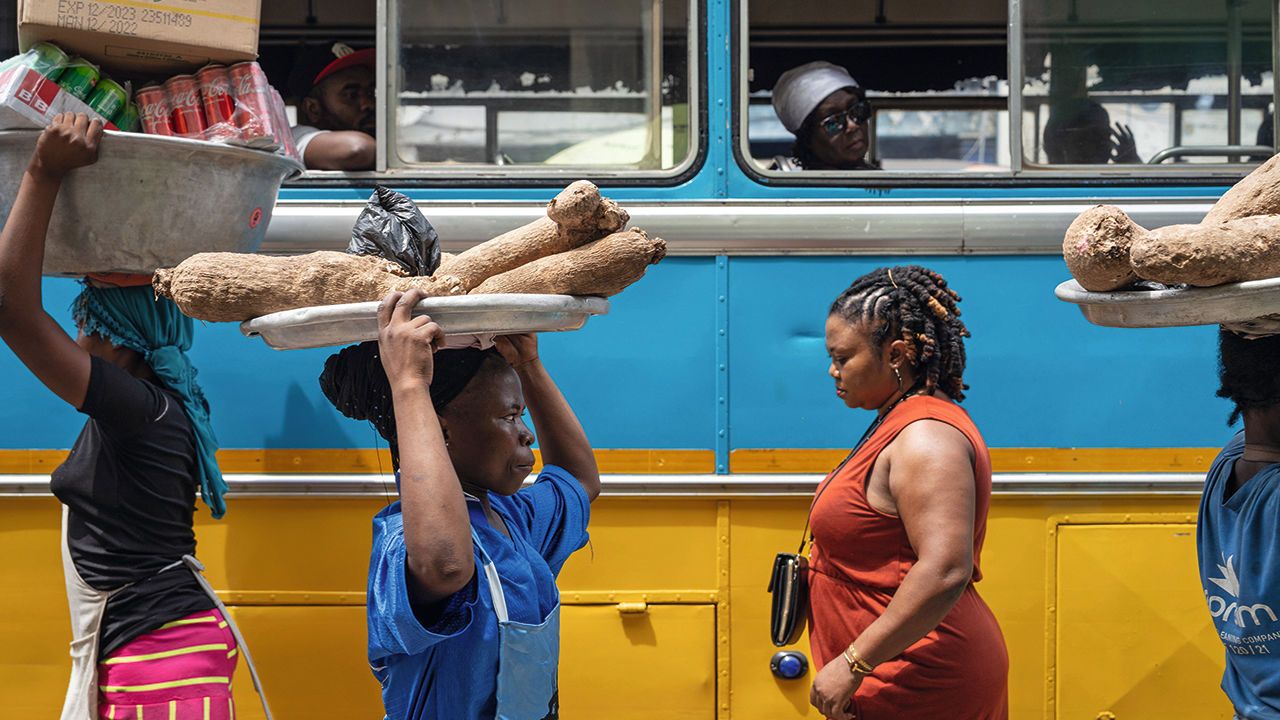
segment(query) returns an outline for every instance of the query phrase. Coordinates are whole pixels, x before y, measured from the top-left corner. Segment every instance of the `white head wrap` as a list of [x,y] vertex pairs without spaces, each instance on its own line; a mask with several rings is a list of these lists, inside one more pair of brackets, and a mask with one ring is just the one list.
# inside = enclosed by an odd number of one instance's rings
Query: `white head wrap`
[[840,89],[861,87],[845,68],[823,61],[815,61],[790,69],[781,75],[772,92],[772,105],[777,115],[787,129],[793,133],[800,129],[808,115],[827,97]]

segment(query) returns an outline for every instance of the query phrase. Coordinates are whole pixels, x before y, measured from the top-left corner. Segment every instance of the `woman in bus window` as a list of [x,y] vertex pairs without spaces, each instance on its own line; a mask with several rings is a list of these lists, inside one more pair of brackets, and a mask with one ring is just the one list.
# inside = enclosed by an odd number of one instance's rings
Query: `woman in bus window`
[[[379,307],[380,340],[347,348],[328,359],[320,383],[328,399],[348,417],[370,420],[390,445],[401,499],[375,516],[367,602],[370,665],[381,684],[386,715],[393,720],[501,718],[558,718],[559,593],[554,579],[569,556],[586,543],[589,506],[601,488],[593,452],[579,422],[538,357],[536,338],[530,334],[497,338],[497,349],[438,349],[443,339],[439,325],[411,314],[422,293],[391,293]],[[534,464],[533,435],[522,419],[526,403],[539,434],[545,466],[534,485],[521,489]]]
[[869,125],[872,109],[862,90],[846,69],[823,61],[816,61],[791,69],[781,75],[773,90],[772,101],[775,112],[785,127],[796,136],[792,157],[776,157],[772,169],[785,171],[802,170],[864,170],[878,168],[866,160],[869,144]]
[[1226,667],[1220,684],[1241,720],[1272,720],[1280,717],[1280,673],[1276,672],[1276,656],[1280,654],[1280,334],[1252,339],[1222,328],[1220,332],[1220,396],[1234,403],[1230,425],[1243,418],[1244,425],[1213,462],[1205,483],[1198,517],[1197,546],[1202,587],[1219,637],[1226,649]]
[[828,718],[863,720],[957,718],[968,720],[1007,719],[1007,652],[997,620],[976,591],[992,481],[989,454],[979,431],[958,404],[964,397],[965,327],[959,318],[958,297],[938,274],[916,265],[877,270],[856,280],[832,304],[824,328],[836,394],[848,407],[875,411],[877,417],[847,459],[820,484],[811,511],[813,542],[810,579],[811,645],[818,670],[811,691],[811,703]]
[[0,337],[42,383],[89,418],[65,462],[52,473],[51,491],[63,504],[63,560],[72,620],[72,669],[62,720],[161,718],[226,720],[234,715],[230,685],[237,658],[237,644],[215,600],[194,573],[195,538],[192,524],[197,490],[216,518],[223,515],[225,486],[216,461],[208,408],[187,353],[193,339],[193,323],[168,300],[155,298],[146,276],[141,285],[124,287],[89,280],[72,308],[79,335],[74,341],[43,308],[41,284],[45,239],[61,183],[72,170],[96,162],[102,124],[71,113],[58,115],[40,137],[0,239]]

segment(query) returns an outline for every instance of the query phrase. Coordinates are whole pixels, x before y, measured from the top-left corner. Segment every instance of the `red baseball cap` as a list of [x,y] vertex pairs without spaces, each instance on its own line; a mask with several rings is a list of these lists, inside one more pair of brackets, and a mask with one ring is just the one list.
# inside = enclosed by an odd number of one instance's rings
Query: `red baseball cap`
[[376,63],[376,48],[369,48],[350,52],[334,60],[328,64],[317,74],[312,82],[313,87],[332,75],[352,67],[366,67],[373,69]]

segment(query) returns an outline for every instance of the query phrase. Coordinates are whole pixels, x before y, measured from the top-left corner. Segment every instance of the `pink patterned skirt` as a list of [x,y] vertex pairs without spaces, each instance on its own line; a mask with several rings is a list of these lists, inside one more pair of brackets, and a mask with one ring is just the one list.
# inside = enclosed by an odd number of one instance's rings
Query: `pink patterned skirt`
[[225,618],[215,609],[193,614],[166,624],[156,630],[138,637],[103,660],[98,664],[99,717],[114,720],[234,720],[235,715],[231,689],[231,683],[237,660],[238,648]]

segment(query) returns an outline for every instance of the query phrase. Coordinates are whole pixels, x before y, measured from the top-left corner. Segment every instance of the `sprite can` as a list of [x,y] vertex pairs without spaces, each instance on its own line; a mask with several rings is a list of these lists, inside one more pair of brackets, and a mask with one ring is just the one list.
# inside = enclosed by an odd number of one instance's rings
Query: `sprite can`
[[57,82],[60,87],[70,94],[83,101],[87,100],[99,81],[100,73],[98,67],[80,56],[71,60],[59,76]]
[[102,78],[86,101],[87,106],[108,121],[114,118],[128,105],[128,95],[122,86],[109,78]]
[[63,70],[67,65],[69,61],[68,55],[61,49],[50,43],[43,42],[33,45],[22,57],[22,64],[36,71],[50,80],[57,80]]
[[134,103],[128,102],[112,121],[121,131],[130,132],[139,132],[140,119],[138,108]]

